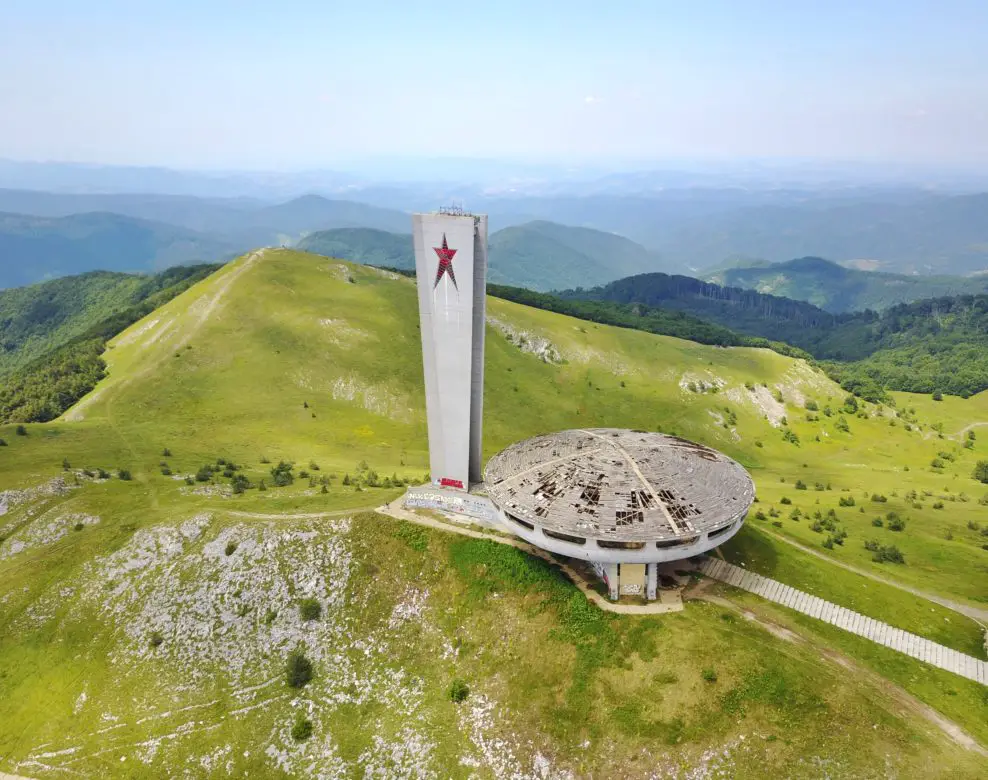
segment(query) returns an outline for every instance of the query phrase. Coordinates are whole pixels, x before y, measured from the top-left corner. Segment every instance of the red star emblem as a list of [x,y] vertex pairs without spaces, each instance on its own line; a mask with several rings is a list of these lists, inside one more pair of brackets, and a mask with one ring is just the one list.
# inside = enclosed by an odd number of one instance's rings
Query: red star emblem
[[448,274],[450,279],[457,290],[458,288],[453,269],[452,262],[457,250],[448,248],[446,236],[444,232],[441,247],[435,247],[434,250],[439,258],[434,285],[435,290],[444,275]]

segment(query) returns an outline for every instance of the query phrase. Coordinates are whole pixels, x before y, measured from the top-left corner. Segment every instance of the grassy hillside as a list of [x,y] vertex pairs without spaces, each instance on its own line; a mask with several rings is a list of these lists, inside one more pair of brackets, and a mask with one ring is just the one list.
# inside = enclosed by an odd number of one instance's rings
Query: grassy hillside
[[[593,776],[817,774],[822,765],[833,776],[979,777],[985,759],[956,745],[874,674],[883,674],[987,743],[988,708],[982,688],[908,659],[889,659],[801,627],[784,613],[772,620],[812,639],[787,641],[721,606],[693,602],[679,615],[639,618],[600,613],[548,566],[505,547],[430,531],[362,511],[400,494],[394,482],[421,478],[428,466],[415,290],[410,279],[322,257],[270,249],[241,258],[163,306],[110,342],[107,379],[57,423],[0,428],[0,482],[6,489],[0,535],[0,770],[47,777],[70,769],[87,775],[132,776],[202,772],[344,776]],[[730,553],[748,565],[969,653],[979,652],[981,631],[960,615],[800,553],[767,532],[813,546],[824,556],[970,604],[985,603],[986,563],[980,533],[966,526],[983,520],[972,464],[988,456],[988,435],[953,439],[955,421],[988,420],[988,395],[901,414],[871,405],[840,412],[845,394],[807,365],[765,350],[721,348],[595,324],[490,298],[484,448],[487,456],[521,437],[559,428],[606,424],[677,432],[725,450],[753,471],[765,520],[753,517]],[[297,647],[314,663],[314,680],[299,691],[284,684],[285,657]],[[849,536],[829,550],[811,527],[814,513],[833,509]],[[905,552],[905,564],[875,563],[863,543],[875,536]],[[872,526],[872,517],[894,511],[908,518],[903,532]],[[312,722],[312,738],[297,743],[289,733],[300,716]],[[321,601],[319,619],[300,619],[302,598]],[[291,485],[275,486],[280,460],[294,462]],[[471,689],[465,702],[449,700],[455,678]],[[833,409],[832,417],[804,409],[809,399]],[[952,455],[934,470],[929,464],[940,449]],[[949,422],[941,440],[932,423]]]
[[43,422],[55,419],[96,385],[105,375],[106,364],[102,356],[108,341],[132,324],[215,271],[218,265],[201,265],[189,267],[175,267],[150,278],[100,273],[65,279],[0,293],[0,299],[6,299],[8,316],[1,330],[7,343],[17,348],[7,354],[10,367],[0,388],[0,422]]
[[0,288],[29,285],[51,277],[77,274],[96,269],[112,271],[153,271],[177,265],[220,261],[234,254],[235,246],[223,239],[158,222],[146,221],[109,213],[87,213],[58,218],[48,218],[6,213],[0,215]]
[[196,273],[195,268],[177,267],[153,276],[143,276],[100,271],[50,281],[26,287],[0,290],[0,376],[71,340],[111,315],[140,302]]
[[706,280],[724,286],[751,289],[760,292],[808,302],[825,310],[836,313],[886,309],[896,304],[937,297],[949,296],[988,290],[988,278],[972,278],[891,274],[847,268],[820,258],[806,257],[780,263],[730,267],[702,275]]

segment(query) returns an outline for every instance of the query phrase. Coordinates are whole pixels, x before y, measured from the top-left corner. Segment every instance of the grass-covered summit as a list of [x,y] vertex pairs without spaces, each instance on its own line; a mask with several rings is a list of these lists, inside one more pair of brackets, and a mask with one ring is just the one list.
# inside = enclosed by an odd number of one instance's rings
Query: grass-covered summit
[[[55,423],[0,426],[0,431],[0,770],[30,776],[82,775],[136,777],[167,775],[522,777],[693,775],[829,774],[978,777],[985,758],[953,741],[922,708],[924,700],[983,744],[988,742],[983,688],[886,650],[717,588],[678,615],[647,618],[603,614],[547,564],[505,546],[394,522],[371,511],[427,472],[426,435],[415,289],[411,280],[365,267],[286,250],[264,250],[240,258],[135,323],[108,344],[106,379]],[[601,325],[490,298],[485,409],[485,454],[542,431],[603,424],[675,432],[722,449],[752,470],[760,500],[748,527],[724,553],[766,574],[970,654],[981,652],[979,627],[958,613],[834,565],[842,564],[969,606],[985,605],[984,486],[972,477],[977,461],[988,458],[988,430],[966,426],[988,419],[988,396],[943,401],[898,395],[896,408],[848,401],[836,385],[806,364],[766,350],[710,346]],[[905,563],[879,562],[866,542],[899,549]]]

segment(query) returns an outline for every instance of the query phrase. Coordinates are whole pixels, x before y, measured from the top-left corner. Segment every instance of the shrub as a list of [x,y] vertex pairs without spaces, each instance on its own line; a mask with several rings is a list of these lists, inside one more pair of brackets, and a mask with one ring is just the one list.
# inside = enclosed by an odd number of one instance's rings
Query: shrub
[[163,643],[164,639],[161,633],[157,631],[154,631],[149,638],[149,643],[150,647],[155,648],[159,647]]
[[821,545],[827,549],[833,549],[834,544],[833,537],[828,536]]
[[313,667],[311,661],[305,657],[301,650],[294,650],[289,654],[286,664],[286,679],[287,683],[290,687],[298,689],[303,687],[310,682],[313,676]]
[[884,522],[881,517],[877,517],[872,520],[872,526],[877,527],[884,527]]
[[237,542],[231,540],[227,543],[224,551],[226,556],[231,556],[236,551],[238,546]]
[[15,430],[15,434],[19,436],[27,436],[28,434],[27,430],[25,426],[21,424],[16,426]]
[[881,503],[887,503],[887,497],[881,494],[872,494],[871,501]]
[[8,446],[7,441],[1,438],[0,439],[0,447],[4,447]]
[[767,519],[765,513],[760,510],[755,513],[755,519],[763,521]]
[[932,396],[932,400],[938,402],[943,400],[943,396],[941,391],[938,390],[933,392]]
[[786,428],[783,432],[783,439],[786,441],[791,443],[796,446],[799,446],[800,442],[798,435],[790,428]]
[[292,484],[294,480],[294,476],[292,472],[293,465],[284,461],[280,461],[279,464],[271,469],[271,473],[273,480],[273,484],[277,487],[284,487]]
[[851,496],[841,496],[839,499],[839,506],[844,507],[851,507],[855,506],[855,499]]
[[172,456],[172,454],[169,448],[165,447],[162,452],[162,456],[167,458]]
[[903,554],[894,545],[881,547],[872,558],[878,562],[890,562],[902,564],[905,562]]
[[128,481],[132,480],[132,476],[130,470],[122,469],[118,471],[118,478],[124,481]]
[[233,475],[231,482],[234,495],[235,494],[242,494],[250,487],[250,483],[248,479],[245,475],[237,473],[238,474]]
[[819,410],[819,407],[816,401],[812,399],[808,399],[805,403],[806,410],[815,412]]
[[172,472],[170,468],[166,465],[161,467],[160,471],[163,476],[171,476]]
[[944,468],[945,464],[941,458],[937,457],[931,461],[931,468],[936,469],[940,469]]
[[188,475],[185,479],[185,481],[186,485],[190,486],[195,484],[195,479],[192,477],[188,477]]
[[305,621],[311,621],[318,620],[321,615],[321,604],[316,598],[303,598],[299,604],[299,611],[301,619]]
[[980,460],[976,465],[973,474],[973,478],[983,483],[988,484],[988,460]]
[[849,433],[850,431],[847,421],[843,415],[839,415],[837,422],[835,424],[835,428],[836,430]]
[[84,523],[80,522],[77,522],[73,527],[74,531],[78,532],[83,530],[84,528]]
[[776,527],[781,528],[783,525],[781,521],[775,520],[777,521],[773,521],[772,525]]
[[450,700],[456,703],[462,702],[468,697],[470,692],[468,686],[462,679],[456,678],[452,682],[449,688],[448,693]]
[[716,682],[718,678],[715,670],[709,668],[702,670],[701,675],[703,680],[709,683]]
[[797,480],[795,484],[795,489],[800,490],[807,490],[807,485],[803,482],[801,480]]
[[195,480],[199,482],[208,482],[212,479],[214,471],[212,465],[205,465],[198,470],[195,476]]
[[300,712],[291,728],[291,737],[297,742],[302,742],[307,740],[312,736],[313,730],[313,723]]
[[789,505],[792,503],[790,498],[783,496],[779,502],[783,505]]
[[904,530],[907,522],[897,514],[893,512],[888,514],[886,518],[887,522],[888,530],[900,532]]
[[968,529],[974,531],[978,531],[980,527],[977,521],[969,520],[967,524]]
[[941,501],[937,501],[933,503],[932,508],[936,510],[942,510],[944,507],[944,503]]
[[71,469],[71,465],[67,458],[63,458],[62,466],[63,470],[67,471]]

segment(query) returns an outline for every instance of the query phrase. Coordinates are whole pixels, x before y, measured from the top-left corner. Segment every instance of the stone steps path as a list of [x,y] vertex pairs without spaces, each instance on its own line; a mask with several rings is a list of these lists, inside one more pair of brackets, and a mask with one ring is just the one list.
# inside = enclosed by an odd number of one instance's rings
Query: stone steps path
[[966,655],[913,634],[893,627],[729,563],[717,558],[707,557],[699,567],[699,571],[712,578],[742,589],[880,644],[934,666],[988,686],[988,662]]

